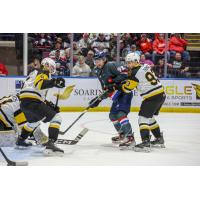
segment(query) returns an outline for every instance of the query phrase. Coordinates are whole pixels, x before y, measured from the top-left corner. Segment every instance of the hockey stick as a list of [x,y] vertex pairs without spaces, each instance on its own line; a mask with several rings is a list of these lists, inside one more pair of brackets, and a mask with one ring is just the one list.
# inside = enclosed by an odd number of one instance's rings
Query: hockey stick
[[55,142],[58,144],[61,144],[74,145],[78,143],[81,139],[88,131],[87,127],[86,129],[85,127],[75,138],[74,140],[63,139],[59,139]]
[[[77,120],[74,120],[70,126],[64,131],[63,132],[61,131],[60,130],[59,134],[64,135],[77,121],[90,109],[92,104],[88,106],[76,119]],[[107,91],[108,90],[105,91],[100,95],[98,97],[93,103],[93,104],[103,96]]]
[[0,151],[7,163],[7,166],[28,166],[28,162],[23,162],[11,161],[5,154],[2,149],[1,147],[0,150]]

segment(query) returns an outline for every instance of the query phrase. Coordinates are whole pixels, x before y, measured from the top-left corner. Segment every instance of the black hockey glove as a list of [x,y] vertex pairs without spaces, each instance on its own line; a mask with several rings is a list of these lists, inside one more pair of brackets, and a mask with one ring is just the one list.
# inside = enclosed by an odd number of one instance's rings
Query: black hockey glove
[[54,86],[58,88],[62,88],[65,87],[65,79],[61,78],[56,78],[58,79],[54,79]]
[[60,112],[60,108],[50,101],[47,101],[46,99],[45,104],[50,107],[55,111],[58,113]]
[[89,103],[90,108],[94,108],[98,106],[102,100],[103,99],[97,99],[100,97],[96,96],[98,97],[93,98]]

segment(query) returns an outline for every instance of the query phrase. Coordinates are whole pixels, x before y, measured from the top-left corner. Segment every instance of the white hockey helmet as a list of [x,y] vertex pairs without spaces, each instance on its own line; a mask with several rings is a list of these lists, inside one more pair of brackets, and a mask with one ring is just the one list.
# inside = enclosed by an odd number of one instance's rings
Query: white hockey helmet
[[130,53],[126,56],[125,61],[128,62],[133,62],[137,61],[139,64],[140,60],[140,56],[136,53]]
[[57,73],[56,72],[56,64],[54,60],[50,58],[46,57],[48,58],[44,58],[41,62],[41,65],[45,68],[43,69],[48,68],[50,73],[53,74]]

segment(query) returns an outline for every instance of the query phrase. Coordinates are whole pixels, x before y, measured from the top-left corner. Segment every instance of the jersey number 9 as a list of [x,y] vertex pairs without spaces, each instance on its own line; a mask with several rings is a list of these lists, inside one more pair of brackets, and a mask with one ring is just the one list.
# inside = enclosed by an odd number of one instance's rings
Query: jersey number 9
[[157,85],[157,84],[159,81],[156,77],[154,73],[152,72],[147,72],[145,75],[146,79],[152,84],[150,85]]

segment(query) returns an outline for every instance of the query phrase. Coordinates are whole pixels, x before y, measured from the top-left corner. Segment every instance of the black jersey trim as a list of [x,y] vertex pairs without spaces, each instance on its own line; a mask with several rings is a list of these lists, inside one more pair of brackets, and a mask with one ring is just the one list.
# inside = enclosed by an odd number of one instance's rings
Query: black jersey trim
[[140,95],[142,96],[146,95],[154,91],[155,90],[159,89],[163,87],[162,85],[159,86],[148,91]]
[[25,125],[23,124],[27,123],[27,121],[24,121],[18,124],[20,126],[21,125]]
[[149,126],[149,124],[145,123],[140,123],[139,126],[145,125]]
[[41,97],[42,99],[42,97],[39,93],[32,91],[24,91],[26,90],[22,91],[21,90],[20,94],[26,93],[30,93],[35,94]]
[[18,114],[22,113],[21,109],[18,109],[18,110],[14,112],[14,116],[15,118]]
[[1,108],[0,111],[8,123],[13,127],[14,126],[12,122],[9,120]]
[[148,125],[151,126],[157,124],[156,120],[155,122],[154,122]]

